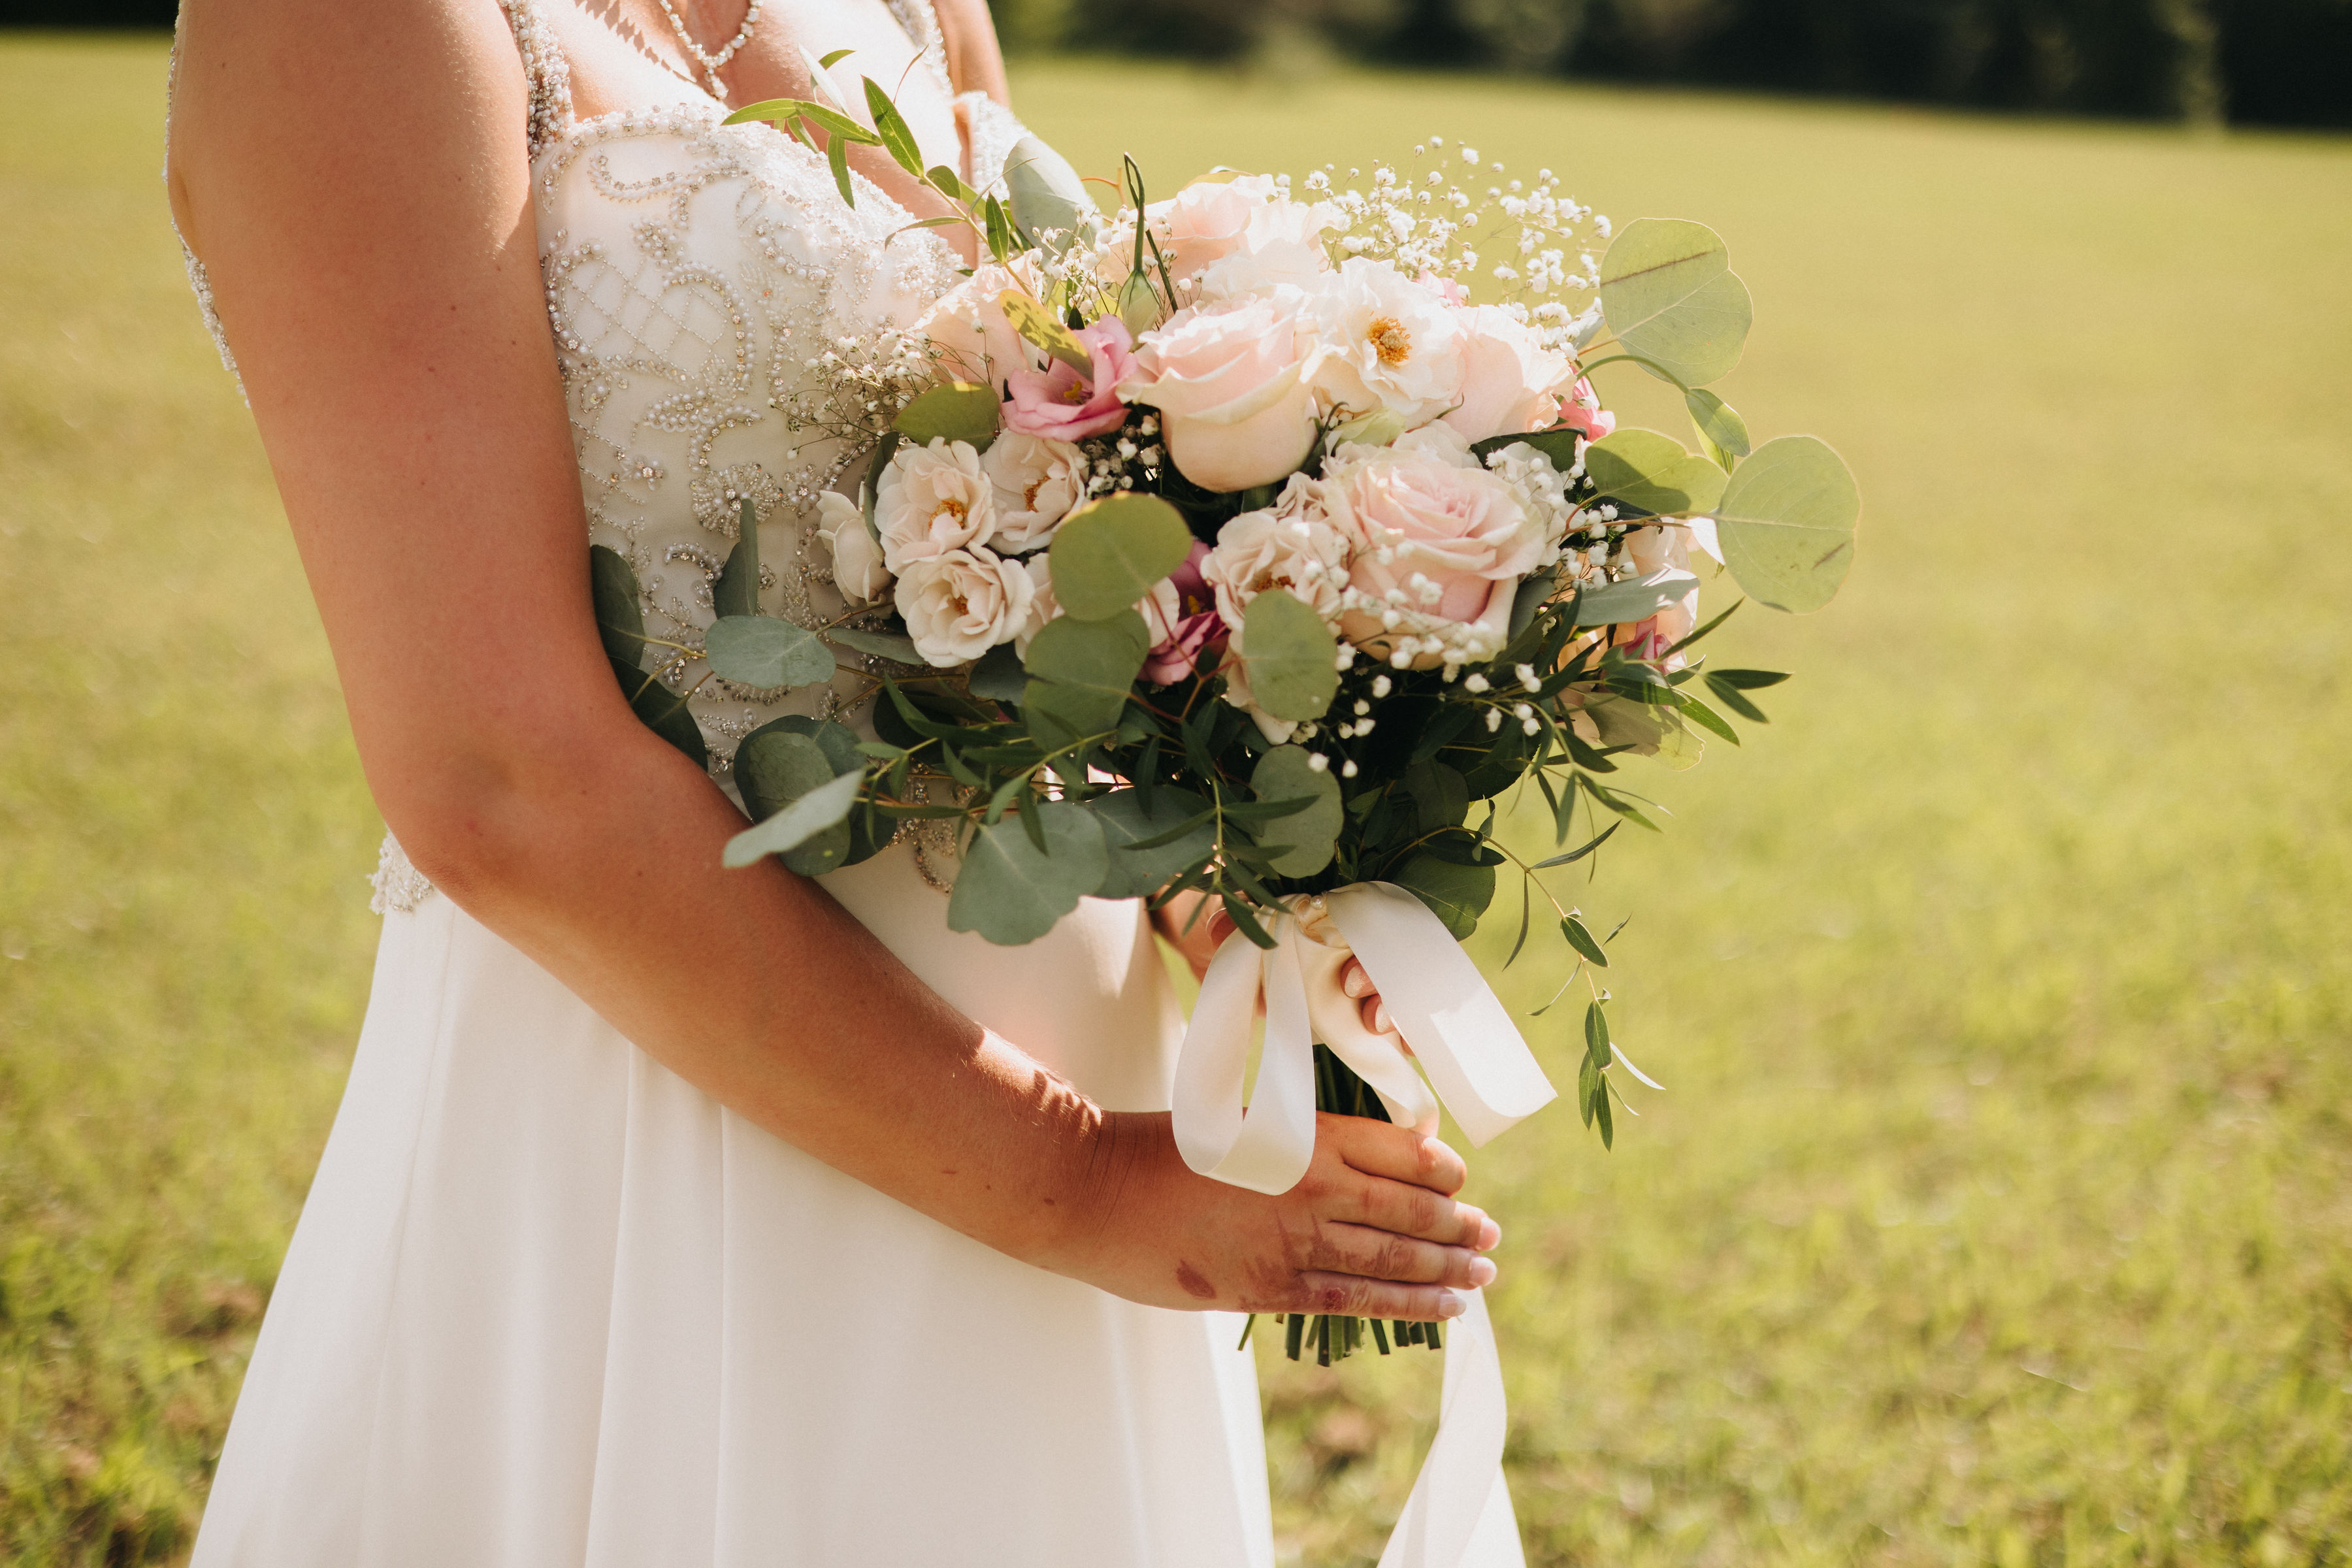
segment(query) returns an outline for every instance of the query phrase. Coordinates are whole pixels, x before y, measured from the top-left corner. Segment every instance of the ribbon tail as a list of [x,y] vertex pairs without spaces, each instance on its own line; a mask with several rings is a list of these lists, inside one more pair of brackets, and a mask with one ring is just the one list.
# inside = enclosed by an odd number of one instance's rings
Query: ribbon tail
[[1378,989],[1401,1036],[1412,1047],[1433,1089],[1475,1146],[1481,1146],[1557,1096],[1506,1010],[1457,942],[1415,896],[1390,883],[1354,884],[1326,896],[1330,917]]
[[1482,1291],[1469,1290],[1465,1313],[1447,1325],[1439,1429],[1378,1568],[1524,1568],[1524,1555],[1501,1464],[1507,1427],[1507,1405],[1494,1332]]
[[[1289,1191],[1303,1176],[1312,1158],[1317,1127],[1312,1046],[1295,921],[1279,916],[1274,922],[1276,948],[1264,954],[1246,940],[1227,941],[1211,961],[1181,1047],[1171,1099],[1172,1126],[1179,1151],[1191,1169],[1213,1179],[1275,1195]],[[1246,1116],[1243,1109],[1243,1083],[1258,996],[1263,991],[1268,1014],[1258,1073]]]

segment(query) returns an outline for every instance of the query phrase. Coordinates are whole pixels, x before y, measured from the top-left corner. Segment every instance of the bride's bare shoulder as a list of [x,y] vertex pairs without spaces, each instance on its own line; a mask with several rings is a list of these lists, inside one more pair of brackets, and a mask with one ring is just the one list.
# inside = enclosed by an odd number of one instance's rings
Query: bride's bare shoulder
[[210,191],[258,180],[308,187],[364,169],[397,180],[404,168],[433,179],[451,165],[468,167],[520,151],[529,89],[498,0],[371,0],[365,5],[320,5],[313,0],[184,0],[181,7],[171,138],[172,196],[185,226],[201,226]]

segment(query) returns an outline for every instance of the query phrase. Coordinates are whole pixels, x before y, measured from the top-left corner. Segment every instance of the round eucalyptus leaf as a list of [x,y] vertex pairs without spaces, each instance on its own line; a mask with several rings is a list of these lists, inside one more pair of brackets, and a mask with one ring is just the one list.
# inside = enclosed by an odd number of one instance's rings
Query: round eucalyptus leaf
[[928,668],[928,662],[908,637],[884,633],[877,633],[844,626],[828,628],[823,635],[824,638],[847,648],[912,667]]
[[966,681],[967,689],[975,697],[995,701],[1019,703],[1024,695],[1026,678],[1021,659],[1011,644],[1000,644],[991,648],[972,666]]
[[1279,719],[1303,722],[1322,718],[1337,693],[1336,638],[1315,610],[1289,593],[1279,589],[1259,594],[1246,607],[1239,651],[1245,666],[1251,697],[1265,711]]
[[1578,599],[1576,623],[1580,627],[1636,623],[1648,618],[1668,605],[1681,601],[1698,586],[1699,580],[1694,573],[1665,567],[1655,573],[1586,590]]
[[[764,820],[835,778],[863,770],[852,736],[847,750],[848,767],[840,766],[839,744],[828,747],[819,734],[783,727],[782,721],[755,731],[739,745],[732,770],[745,805],[756,820]],[[819,831],[797,846],[782,852],[785,865],[799,874],[815,876],[839,868],[846,860],[851,840],[850,824],[845,819]],[[818,721],[804,719],[801,721],[814,729]]]
[[1722,494],[1727,477],[1720,466],[1687,451],[1679,442],[1654,431],[1626,428],[1589,445],[1585,450],[1586,469],[1596,488],[1594,500],[1613,500],[1654,515],[1676,516],[1710,510]]
[[1131,608],[1187,559],[1193,538],[1179,510],[1158,497],[1124,493],[1098,500],[1072,512],[1055,535],[1048,555],[1055,597],[1067,616],[1082,620],[1105,620]]
[[1050,248],[1058,253],[1085,233],[1091,234],[1097,214],[1078,174],[1059,153],[1033,134],[1017,141],[1004,161],[1003,174],[1013,220],[1034,236],[1048,241]]
[[1716,393],[1703,388],[1693,388],[1685,393],[1685,403],[1707,456],[1727,471],[1736,466],[1736,461],[1751,454],[1750,436],[1742,417]]
[[1745,592],[1770,606],[1800,614],[1819,608],[1832,599],[1851,566],[1861,503],[1854,479],[1838,453],[1816,437],[1796,435],[1769,441],[1738,468],[1713,512],[1727,567]]
[[728,616],[714,622],[706,634],[705,655],[710,668],[724,679],[747,686],[768,689],[805,686],[830,679],[836,669],[834,656],[816,634],[790,621],[766,616]]
[[654,676],[623,661],[611,658],[610,666],[635,714],[653,731],[699,766],[709,766],[708,750],[698,722],[683,696]]
[[1620,231],[1602,260],[1600,296],[1608,325],[1628,350],[1656,363],[1687,389],[1717,380],[1738,365],[1752,318],[1752,303],[1744,282],[1728,269],[1727,247],[1715,231],[1694,222],[1643,218]]
[[978,830],[966,852],[948,907],[948,924],[952,931],[976,932],[995,945],[1023,945],[1043,936],[1105,880],[1109,858],[1103,829],[1086,805],[1067,800],[1045,803],[1037,811],[1047,848],[1040,852],[1017,812]]
[[1317,769],[1305,748],[1286,744],[1267,750],[1253,770],[1251,790],[1261,801],[1283,801],[1312,796],[1313,803],[1302,810],[1256,825],[1254,837],[1276,874],[1289,879],[1312,876],[1330,863],[1344,815],[1339,783],[1328,768]]
[[1493,899],[1496,873],[1493,866],[1465,865],[1418,851],[1385,879],[1417,896],[1457,940],[1466,940],[1475,932],[1478,919]]
[[983,447],[992,440],[999,428],[1001,402],[992,388],[966,382],[931,387],[912,399],[893,421],[893,430],[919,447],[941,438]]
[[626,560],[606,545],[592,545],[590,552],[592,601],[601,639],[610,660],[635,669],[641,664],[645,640],[638,580]]
[[864,784],[862,773],[836,776],[800,795],[781,811],[730,838],[723,852],[723,864],[730,869],[751,865],[768,854],[783,854],[798,848],[826,831],[843,823],[855,806]]
[[1024,689],[1023,702],[1032,736],[1051,752],[1078,739],[1115,730],[1149,648],[1150,633],[1140,616],[1129,607],[1108,619],[1087,621],[1064,616],[1047,623],[1032,640],[1024,662],[1030,678]]
[[1196,795],[1164,785],[1148,789],[1121,789],[1096,798],[1088,806],[1101,827],[1108,850],[1108,869],[1094,895],[1108,899],[1150,897],[1172,879],[1205,859],[1216,847],[1213,822],[1201,822],[1171,841],[1139,849],[1132,846],[1162,837],[1208,809],[1211,803]]

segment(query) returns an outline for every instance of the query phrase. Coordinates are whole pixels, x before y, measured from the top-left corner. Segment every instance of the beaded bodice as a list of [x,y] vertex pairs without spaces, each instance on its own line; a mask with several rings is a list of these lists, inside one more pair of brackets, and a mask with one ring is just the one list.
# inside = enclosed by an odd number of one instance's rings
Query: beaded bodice
[[[814,530],[818,499],[856,455],[819,418],[842,347],[908,325],[959,279],[953,256],[876,186],[857,179],[856,206],[845,205],[822,158],[766,124],[723,125],[727,108],[708,97],[572,123],[565,62],[533,0],[502,0],[530,81],[529,139],[545,295],[577,453],[589,542],[615,549],[635,568],[649,637],[697,650],[712,618],[712,585],[738,532],[740,501],[750,500],[761,524],[762,610],[813,626],[843,609]],[[872,684],[845,668],[831,686],[768,692],[718,680],[698,658],[677,656],[663,675],[689,699],[721,783],[737,742],[785,712],[831,715]],[[975,93],[958,101],[971,137],[974,184],[993,184],[1022,128],[1002,107]],[[411,908],[429,889],[389,839],[375,880],[377,909]],[[891,5],[942,82],[945,58],[926,0]],[[208,325],[235,371],[198,260],[187,265]]]

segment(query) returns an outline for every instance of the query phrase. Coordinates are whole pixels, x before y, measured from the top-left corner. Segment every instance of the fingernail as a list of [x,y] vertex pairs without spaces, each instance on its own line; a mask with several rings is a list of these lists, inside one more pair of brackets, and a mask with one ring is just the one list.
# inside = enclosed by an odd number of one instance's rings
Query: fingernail
[[1343,981],[1342,988],[1345,994],[1351,998],[1361,998],[1370,989],[1368,978],[1360,968],[1350,970]]
[[1499,1246],[1501,1236],[1498,1225],[1490,1218],[1483,1221],[1480,1240],[1477,1250],[1483,1251],[1491,1250]]
[[1388,1009],[1383,1002],[1375,1008],[1374,1033],[1388,1033],[1392,1026]]
[[1482,1288],[1493,1282],[1498,1273],[1494,1261],[1482,1257],[1472,1258],[1469,1268],[1470,1282],[1474,1287]]
[[1438,1316],[1442,1320],[1449,1320],[1462,1315],[1467,1309],[1466,1299],[1458,1293],[1450,1290],[1442,1293],[1437,1308]]

